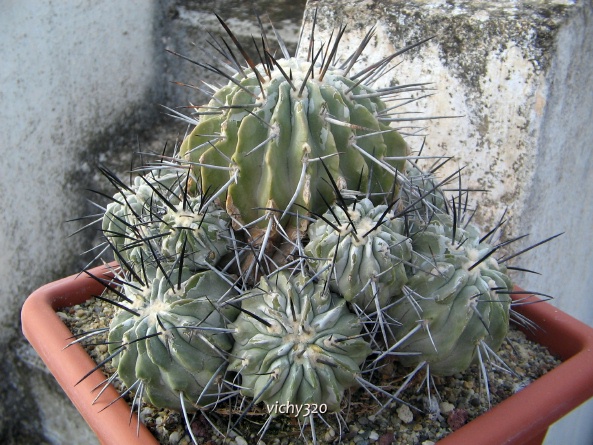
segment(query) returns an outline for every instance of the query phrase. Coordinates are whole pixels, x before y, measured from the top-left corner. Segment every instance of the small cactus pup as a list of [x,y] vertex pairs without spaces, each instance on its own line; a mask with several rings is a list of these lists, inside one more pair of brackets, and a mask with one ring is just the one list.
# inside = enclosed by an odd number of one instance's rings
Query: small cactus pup
[[478,230],[470,224],[460,228],[453,216],[446,214],[435,214],[430,222],[413,236],[414,270],[405,287],[405,295],[387,311],[398,323],[392,327],[396,340],[388,352],[393,352],[405,366],[413,367],[426,365],[429,372],[435,375],[451,375],[464,370],[476,361],[483,365],[482,353],[486,359],[498,350],[508,331],[512,285],[505,266],[497,262],[492,255],[501,245],[493,246],[481,239]]
[[[451,177],[439,182],[435,178],[434,173],[423,170],[416,164],[407,160],[405,168],[405,176],[402,176],[400,194],[401,205],[405,210],[406,218],[414,220],[426,221],[430,221],[434,213],[440,214],[445,213],[449,213],[448,202],[442,190],[442,185],[451,179]],[[457,171],[453,176],[459,175]]]
[[412,242],[404,233],[404,221],[400,218],[396,218],[392,210],[393,206],[375,205],[366,198],[349,205],[344,203],[336,204],[308,228],[309,241],[304,250],[315,273],[328,277],[330,288],[348,301],[352,302],[365,312],[379,312],[402,294],[402,289],[407,281],[406,267],[412,259]]
[[305,57],[290,57],[283,42],[279,42],[283,58],[276,59],[264,33],[261,47],[253,40],[261,60],[258,65],[250,58],[223,21],[218,18],[249,66],[241,66],[234,54],[221,43],[212,44],[227,58],[228,65],[237,72],[232,76],[210,65],[181,56],[202,67],[224,77],[229,82],[220,89],[213,89],[210,102],[196,110],[198,118],[194,129],[181,145],[180,156],[193,165],[198,187],[211,189],[221,201],[232,219],[235,229],[247,229],[252,240],[258,240],[263,250],[265,242],[277,243],[279,237],[295,240],[295,230],[304,233],[308,224],[307,213],[324,213],[336,200],[335,189],[342,191],[350,190],[367,194],[373,203],[391,202],[398,192],[396,179],[403,171],[408,148],[402,136],[391,125],[393,108],[385,102],[412,91],[422,90],[424,84],[400,85],[376,90],[371,86],[385,68],[402,50],[357,73],[353,67],[373,35],[371,30],[353,54],[341,63],[337,53],[345,28],[340,29],[332,41],[316,46],[312,35],[310,44],[316,48]]
[[219,264],[220,259],[230,251],[229,242],[230,238],[230,219],[227,213],[214,203],[209,204],[207,208],[203,208],[204,200],[200,197],[189,197],[185,195],[183,200],[176,205],[168,206],[166,212],[162,217],[160,232],[162,236],[161,253],[166,261],[174,263],[177,258],[184,256],[184,265],[194,271],[206,269],[211,265]]
[[[369,344],[360,336],[361,326],[358,318],[349,311],[345,300],[329,292],[325,284],[320,282],[316,283],[303,274],[281,271],[262,279],[258,287],[242,295],[242,312],[233,324],[235,342],[231,355],[229,369],[238,372],[241,378],[241,391],[243,395],[254,399],[253,403],[264,402],[272,416],[278,414],[272,407],[288,403],[294,408],[315,404],[330,412],[338,412],[345,390],[357,385],[361,365],[371,352]],[[310,412],[290,412],[301,418]]]
[[152,258],[164,264],[174,264],[183,258],[183,264],[192,271],[204,270],[216,265],[223,256],[229,252],[230,220],[227,213],[213,202],[207,203],[204,196],[190,196],[187,189],[191,174],[190,169],[179,164],[172,164],[158,169],[151,169],[146,174],[135,177],[133,184],[127,187],[111,173],[104,171],[119,190],[107,206],[102,222],[103,233],[115,251],[116,261],[126,261],[135,266],[138,273],[141,264],[145,267],[156,268],[157,263],[149,264],[148,260]]
[[231,303],[236,294],[232,286],[215,271],[200,272],[185,280],[187,272],[180,269],[167,276],[146,277],[142,283],[133,279],[123,280],[122,293],[131,303],[115,315],[110,325],[108,339],[108,347],[119,376],[129,389],[135,389],[137,398],[141,398],[157,407],[192,411],[216,402],[219,398],[219,385],[226,371],[228,353],[232,347],[232,339],[227,325],[237,317],[238,310]]

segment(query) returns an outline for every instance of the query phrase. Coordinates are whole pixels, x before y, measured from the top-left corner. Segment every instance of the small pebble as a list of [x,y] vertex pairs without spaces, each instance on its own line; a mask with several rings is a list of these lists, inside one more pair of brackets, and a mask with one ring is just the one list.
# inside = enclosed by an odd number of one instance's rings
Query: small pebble
[[467,423],[468,417],[469,417],[467,411],[464,409],[454,409],[448,414],[447,422],[453,431],[457,430]]
[[379,438],[380,437],[378,433],[377,432],[373,430],[374,431],[371,431],[368,438],[373,441],[377,441]]
[[173,445],[177,445],[180,439],[180,433],[177,431],[173,431],[169,436],[169,444]]
[[237,436],[235,439],[235,441],[236,445],[248,445],[248,442],[241,436]]
[[392,445],[394,442],[394,437],[393,433],[384,433],[379,439],[378,444],[381,445]]
[[455,407],[454,405],[448,402],[441,402],[439,406],[441,411],[441,413],[446,415],[450,413]]
[[413,414],[409,407],[406,405],[401,405],[397,410],[398,418],[403,422],[407,424],[412,422],[413,420]]

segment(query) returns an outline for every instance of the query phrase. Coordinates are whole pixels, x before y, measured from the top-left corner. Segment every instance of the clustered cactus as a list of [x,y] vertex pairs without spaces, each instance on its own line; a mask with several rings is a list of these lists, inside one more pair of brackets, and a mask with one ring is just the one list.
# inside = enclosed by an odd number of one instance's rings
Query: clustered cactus
[[[237,43],[249,67],[241,67],[227,43],[215,45],[237,71],[232,77],[207,64],[193,62],[227,78],[229,83],[214,91],[208,104],[197,109],[196,125],[173,156],[161,157],[127,186],[108,170],[102,170],[117,190],[102,219],[102,230],[117,262],[114,280],[108,287],[118,295],[121,309],[111,323],[108,347],[121,379],[152,405],[188,411],[203,410],[234,397],[249,401],[248,407],[258,404],[326,405],[329,412],[341,411],[346,392],[359,386],[394,401],[400,395],[376,387],[369,379],[385,357],[396,356],[403,365],[431,375],[449,375],[460,371],[496,352],[508,332],[512,289],[505,265],[495,260],[493,253],[505,244],[492,241],[494,231],[481,237],[477,228],[464,219],[461,196],[448,200],[436,178],[410,159],[407,142],[389,123],[391,108],[384,98],[423,89],[419,83],[374,90],[370,84],[395,56],[353,74],[355,62],[372,36],[371,31],[346,62],[336,62],[342,27],[334,40],[303,58],[289,57],[282,42],[283,59],[275,59],[265,37],[257,48],[262,62],[256,65]],[[297,412],[299,419],[313,423],[313,416]],[[237,41],[222,21],[231,39]]]

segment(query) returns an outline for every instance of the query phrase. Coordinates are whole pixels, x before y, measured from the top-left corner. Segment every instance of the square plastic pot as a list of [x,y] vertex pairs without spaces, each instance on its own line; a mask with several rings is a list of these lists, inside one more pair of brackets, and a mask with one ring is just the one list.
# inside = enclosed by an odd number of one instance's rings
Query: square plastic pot
[[[511,444],[524,445],[541,444],[550,425],[593,396],[593,329],[547,303],[521,305],[516,310],[534,322],[541,328],[534,332],[526,331],[527,337],[545,346],[563,361],[560,365],[490,410],[437,443],[441,445],[492,445]],[[22,309],[22,328],[24,334],[102,443],[106,445],[135,444],[149,445],[158,443],[152,434],[141,424],[138,432],[135,414],[130,420],[130,408],[122,398],[105,410],[108,403],[118,397],[118,393],[111,385],[96,404],[92,405],[96,392],[91,391],[106,378],[99,370],[78,384],[80,378],[90,372],[96,365],[80,344],[64,350],[71,333],[55,312],[60,309],[82,303],[103,291],[103,285],[82,273],[43,286],[28,297]],[[107,267],[100,267],[90,271],[96,276],[110,278]]]

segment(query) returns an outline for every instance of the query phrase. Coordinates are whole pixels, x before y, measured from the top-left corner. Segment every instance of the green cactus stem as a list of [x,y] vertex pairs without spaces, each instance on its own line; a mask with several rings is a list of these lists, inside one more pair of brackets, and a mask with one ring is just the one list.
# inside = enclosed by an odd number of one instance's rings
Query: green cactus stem
[[242,296],[242,312],[233,325],[235,343],[229,368],[240,373],[243,395],[254,398],[256,403],[263,402],[268,406],[287,403],[297,406],[308,404],[325,404],[329,412],[339,411],[344,391],[357,384],[356,379],[360,372],[359,368],[371,351],[367,342],[360,337],[361,326],[356,316],[349,311],[345,301],[329,292],[323,283],[312,283],[308,277],[298,274],[294,276],[284,271],[262,280],[257,288]]
[[329,277],[330,288],[350,302],[356,303],[359,307],[368,312],[377,311],[391,303],[397,296],[402,294],[402,287],[407,282],[406,267],[411,260],[412,242],[404,233],[403,219],[395,218],[391,208],[385,205],[375,205],[367,198],[348,206],[335,205],[314,223],[309,227],[308,234],[310,240],[305,249],[305,255],[314,259],[310,263],[316,273],[327,272],[323,275]]
[[143,176],[137,176],[131,186],[119,186],[120,191],[114,195],[113,202],[108,204],[102,222],[103,232],[116,252],[116,260],[128,262],[139,270],[140,264],[152,270],[156,270],[156,263],[150,265],[149,258],[172,266],[183,257],[183,265],[194,271],[203,270],[216,265],[223,256],[229,252],[230,220],[227,213],[214,203],[204,206],[205,200],[201,196],[195,197],[189,196],[187,191],[188,169],[173,166],[160,170],[154,170]]
[[215,203],[210,204],[206,209],[201,208],[203,200],[199,198],[185,198],[181,203],[169,208],[163,217],[160,232],[162,234],[161,253],[167,262],[174,263],[177,258],[184,256],[184,265],[194,271],[206,269],[211,265],[216,265],[225,254],[229,253],[230,225],[230,218],[224,210],[217,207]]
[[129,310],[121,310],[111,322],[109,334],[109,352],[114,355],[114,364],[120,377],[128,388],[137,386],[144,399],[160,409],[165,407],[180,410],[192,410],[216,401],[220,395],[216,380],[224,375],[227,362],[226,353],[232,349],[232,339],[227,326],[235,318],[238,311],[228,303],[236,294],[232,287],[214,271],[206,271],[195,275],[183,282],[171,283],[171,277],[158,277],[143,285],[135,282],[128,282],[123,285],[123,292],[133,302]]
[[412,367],[422,363],[428,364],[433,375],[450,375],[464,370],[477,360],[478,348],[483,342],[493,351],[498,350],[508,331],[509,325],[510,293],[512,285],[504,266],[497,263],[492,254],[497,248],[481,240],[477,229],[469,223],[465,228],[457,226],[451,215],[433,215],[433,220],[421,231],[417,232],[413,239],[415,273],[409,278],[406,288],[406,294],[387,312],[399,323],[393,327],[397,347],[395,351],[404,365]]
[[290,212],[305,212],[323,213],[336,198],[330,175],[339,190],[350,189],[369,193],[375,203],[390,201],[390,196],[397,192],[394,184],[397,173],[403,171],[404,159],[408,152],[406,144],[400,135],[380,118],[380,113],[387,108],[381,97],[386,91],[376,91],[348,77],[346,70],[332,67],[318,57],[306,61],[295,58],[275,60],[270,55],[269,62],[243,69],[232,78],[227,85],[216,91],[208,105],[199,109],[200,121],[181,146],[180,153],[183,158],[193,163],[195,176],[200,178],[200,187],[217,190],[237,228],[246,226],[257,233],[266,230],[270,220],[270,209],[276,209],[274,225],[305,231],[306,219],[297,220]]
[[400,193],[402,207],[406,209],[407,218],[423,221],[430,221],[434,213],[440,214],[448,212],[447,201],[440,187],[441,183],[437,181],[432,173],[421,170],[415,163],[408,161],[405,167],[405,177],[402,181],[402,185]]

